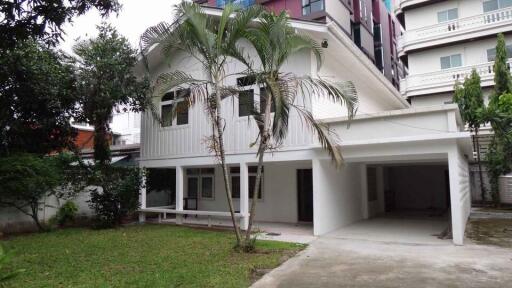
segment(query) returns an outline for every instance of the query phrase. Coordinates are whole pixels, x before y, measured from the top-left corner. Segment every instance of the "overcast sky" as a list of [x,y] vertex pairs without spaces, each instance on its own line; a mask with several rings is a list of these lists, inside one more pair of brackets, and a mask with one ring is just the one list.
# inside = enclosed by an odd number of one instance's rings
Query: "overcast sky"
[[[128,38],[133,47],[138,47],[139,39],[140,35],[149,27],[163,21],[171,21],[173,13],[173,6],[182,0],[118,0],[124,6],[117,16],[112,13],[105,21],[112,24],[124,36]],[[66,34],[61,44],[61,49],[71,54],[72,48],[77,39],[87,39],[96,35],[96,26],[103,21],[97,11],[90,11],[82,16],[75,18],[72,24],[66,24],[65,29]]]

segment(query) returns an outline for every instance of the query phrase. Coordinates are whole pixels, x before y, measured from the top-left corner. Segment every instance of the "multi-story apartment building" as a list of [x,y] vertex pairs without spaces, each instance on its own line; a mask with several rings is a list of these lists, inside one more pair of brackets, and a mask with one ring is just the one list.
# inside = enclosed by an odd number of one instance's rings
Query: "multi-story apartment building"
[[400,38],[398,47],[399,55],[408,68],[409,75],[401,81],[401,92],[414,105],[433,105],[452,101],[454,85],[456,81],[462,82],[472,69],[476,69],[481,76],[485,94],[488,95],[494,83],[493,62],[495,55],[496,37],[497,33],[505,33],[511,57],[512,50],[512,1],[503,0],[396,0],[396,15],[405,30]]
[[319,22],[323,23],[330,22],[336,23],[346,35],[350,37],[353,41],[397,89],[399,89],[399,82],[405,73],[397,53],[397,39],[400,33],[400,25],[393,15],[391,0],[236,0],[232,1],[220,0],[196,0],[197,3],[211,7],[223,8],[226,3],[231,2],[244,7],[255,4],[259,4],[277,12],[287,11],[292,18]]
[[[512,57],[512,0],[397,0],[395,9],[397,18],[405,29],[399,39],[398,52],[402,61],[408,68],[409,74],[401,80],[400,90],[403,96],[407,98],[413,106],[429,106],[452,102],[454,85],[458,80],[461,84],[474,68],[481,77],[484,96],[487,97],[491,94],[494,83],[494,73],[493,69],[497,34],[504,32],[510,57]],[[490,127],[484,127],[480,134],[479,139],[473,143],[473,154],[480,153],[483,160],[490,140]],[[471,183],[473,200],[480,201],[481,197],[479,166],[474,163],[471,167]],[[485,183],[487,176],[484,169],[483,178]]]

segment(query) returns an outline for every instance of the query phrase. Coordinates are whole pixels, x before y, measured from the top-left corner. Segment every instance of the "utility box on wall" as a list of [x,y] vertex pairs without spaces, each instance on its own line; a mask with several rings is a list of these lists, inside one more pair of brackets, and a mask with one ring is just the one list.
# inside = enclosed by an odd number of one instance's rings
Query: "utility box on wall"
[[504,176],[500,176],[500,197],[501,203],[506,204],[512,204],[512,173],[509,174]]

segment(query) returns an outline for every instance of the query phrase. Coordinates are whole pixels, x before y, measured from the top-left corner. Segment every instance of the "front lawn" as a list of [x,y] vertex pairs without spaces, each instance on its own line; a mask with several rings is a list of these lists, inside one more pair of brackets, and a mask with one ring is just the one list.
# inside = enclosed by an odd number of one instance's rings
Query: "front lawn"
[[246,287],[250,285],[255,270],[273,268],[277,266],[287,257],[301,250],[304,246],[295,244],[265,241],[258,241],[256,254],[240,254],[233,251],[234,238],[232,233],[226,232],[209,231],[166,225],[146,225],[109,230],[67,229],[49,233],[20,236],[1,242],[13,254],[11,269],[21,268],[28,270],[6,283],[8,287],[183,287]]

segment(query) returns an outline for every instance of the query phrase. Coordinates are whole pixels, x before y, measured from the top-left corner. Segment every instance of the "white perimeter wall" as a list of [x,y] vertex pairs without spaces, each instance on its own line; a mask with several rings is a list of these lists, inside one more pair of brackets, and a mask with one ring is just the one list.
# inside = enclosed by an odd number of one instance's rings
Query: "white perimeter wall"
[[363,219],[362,202],[362,170],[365,166],[358,164],[347,164],[338,170],[333,166],[330,160],[313,160],[313,183],[314,223],[314,235],[321,235],[332,231],[346,225],[357,221]]
[[[307,169],[311,168],[311,162],[278,162],[264,165],[264,177],[263,196],[261,200],[258,200],[256,207],[256,221],[266,221],[290,223],[296,223],[298,220],[297,209],[298,205],[297,200],[297,186],[296,169]],[[227,203],[222,172],[221,167],[215,167],[215,196],[213,200],[199,198],[198,205],[198,209],[204,211],[229,211]],[[239,199],[234,199],[235,210],[239,210]],[[184,193],[186,197],[187,185],[187,181],[184,181]]]

